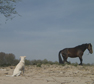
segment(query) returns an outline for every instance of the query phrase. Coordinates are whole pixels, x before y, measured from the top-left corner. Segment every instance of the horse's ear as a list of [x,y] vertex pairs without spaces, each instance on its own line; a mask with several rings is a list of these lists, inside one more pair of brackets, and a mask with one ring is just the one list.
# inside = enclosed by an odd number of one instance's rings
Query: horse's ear
[[90,48],[90,42],[88,45],[88,48]]
[[92,45],[93,44],[89,43],[89,46],[92,47]]
[[87,43],[90,44],[91,46],[91,43]]
[[90,42],[88,45],[89,50],[91,47],[92,49],[92,44]]

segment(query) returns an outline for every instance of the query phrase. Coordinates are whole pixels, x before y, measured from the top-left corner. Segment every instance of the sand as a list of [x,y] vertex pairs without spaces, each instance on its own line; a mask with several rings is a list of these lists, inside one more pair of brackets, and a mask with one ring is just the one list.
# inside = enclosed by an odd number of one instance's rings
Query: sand
[[77,65],[79,66],[67,65],[64,66],[60,65],[43,65],[40,67],[29,65],[31,66],[27,66],[25,67],[25,71],[24,75],[22,75],[18,77],[6,77],[6,75],[11,75],[14,69],[14,66],[8,67],[0,67],[0,84],[94,84],[94,66],[81,66]]

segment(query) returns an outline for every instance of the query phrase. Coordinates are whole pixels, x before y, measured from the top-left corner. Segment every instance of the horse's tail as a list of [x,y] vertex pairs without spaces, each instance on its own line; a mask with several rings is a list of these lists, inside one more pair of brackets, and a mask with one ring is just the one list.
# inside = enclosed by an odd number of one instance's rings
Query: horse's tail
[[60,50],[58,55],[59,59],[59,63],[62,64],[63,62],[61,56],[60,57],[61,52]]

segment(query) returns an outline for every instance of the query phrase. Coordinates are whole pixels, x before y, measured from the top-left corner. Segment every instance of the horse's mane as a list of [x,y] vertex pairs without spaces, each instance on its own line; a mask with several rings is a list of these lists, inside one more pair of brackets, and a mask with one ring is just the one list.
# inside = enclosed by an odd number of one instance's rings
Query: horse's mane
[[87,42],[86,44],[79,45],[74,48],[82,48],[87,46]]

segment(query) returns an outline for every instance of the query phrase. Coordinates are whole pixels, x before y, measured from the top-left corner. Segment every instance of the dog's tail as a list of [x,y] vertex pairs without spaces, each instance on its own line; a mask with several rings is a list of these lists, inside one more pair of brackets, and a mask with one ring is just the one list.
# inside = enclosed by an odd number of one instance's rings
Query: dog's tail
[[5,75],[8,77],[14,77],[14,75]]

